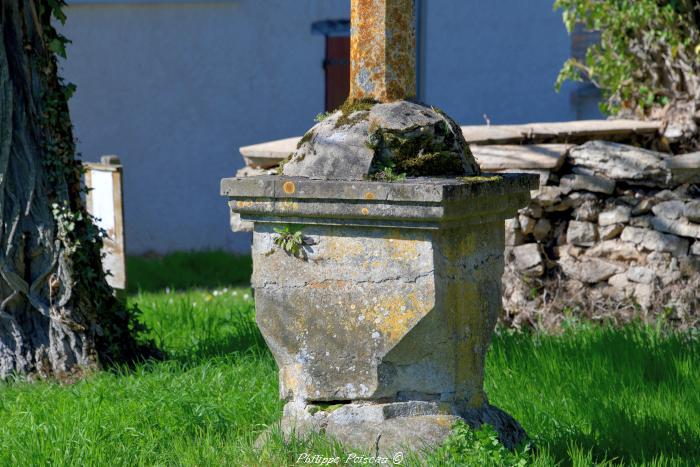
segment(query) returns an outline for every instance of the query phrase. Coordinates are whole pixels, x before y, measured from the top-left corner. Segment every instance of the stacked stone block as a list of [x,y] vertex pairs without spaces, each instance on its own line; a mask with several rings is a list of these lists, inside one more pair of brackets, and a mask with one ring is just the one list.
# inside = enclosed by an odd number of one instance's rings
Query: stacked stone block
[[615,320],[663,316],[684,326],[692,325],[697,322],[700,299],[700,199],[700,165],[686,161],[697,161],[700,154],[675,157],[661,153],[613,143],[595,141],[573,148],[561,169],[541,176],[543,183],[527,207],[520,210],[518,217],[506,221],[506,271],[504,275],[504,305],[507,322],[519,326],[530,324],[550,326],[560,323],[566,312],[586,313],[593,318],[610,318]]

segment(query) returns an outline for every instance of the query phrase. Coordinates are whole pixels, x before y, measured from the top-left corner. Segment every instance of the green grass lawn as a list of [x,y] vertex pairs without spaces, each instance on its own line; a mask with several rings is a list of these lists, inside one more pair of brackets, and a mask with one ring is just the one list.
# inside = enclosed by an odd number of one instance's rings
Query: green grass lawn
[[[250,260],[209,253],[130,262],[130,276],[139,279],[129,300],[140,305],[154,341],[169,355],[165,361],[142,364],[136,368],[105,370],[71,386],[16,381],[0,384],[0,465],[293,465],[302,453],[345,456],[340,447],[319,438],[285,444],[276,432],[262,451],[252,448],[257,436],[280,417],[282,404],[277,398],[276,366],[254,324],[254,305],[249,288],[240,283],[250,271]],[[457,440],[428,460],[432,465],[484,464],[490,456],[493,465],[523,460],[532,465],[590,465],[597,463],[648,465],[700,465],[700,345],[691,335],[665,334],[652,328],[630,327],[619,330],[578,325],[557,336],[498,333],[488,356],[486,386],[491,402],[512,414],[529,433],[537,449],[509,458],[483,440]],[[218,271],[231,283],[224,287]],[[166,273],[158,265],[168,264]],[[213,258],[215,267],[205,265]],[[199,289],[176,290],[185,286]]]

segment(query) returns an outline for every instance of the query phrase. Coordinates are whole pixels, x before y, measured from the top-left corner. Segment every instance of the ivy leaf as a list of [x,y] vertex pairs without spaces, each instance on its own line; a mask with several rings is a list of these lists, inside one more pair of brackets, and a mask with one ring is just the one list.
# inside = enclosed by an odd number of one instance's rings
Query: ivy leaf
[[66,18],[65,14],[63,13],[62,8],[66,3],[62,0],[48,0],[48,4],[54,17],[62,24],[65,24]]
[[63,58],[67,58],[65,46],[65,42],[57,38],[54,38],[49,42],[48,47],[50,51],[57,55]]

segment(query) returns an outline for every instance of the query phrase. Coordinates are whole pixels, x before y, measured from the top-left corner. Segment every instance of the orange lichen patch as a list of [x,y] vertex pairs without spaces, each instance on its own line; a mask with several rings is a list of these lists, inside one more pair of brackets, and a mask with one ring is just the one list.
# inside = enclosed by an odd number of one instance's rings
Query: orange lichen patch
[[289,181],[283,184],[283,191],[287,194],[291,194],[295,193],[296,189],[295,185],[293,182]]
[[368,215],[369,213],[369,212],[368,208],[362,208],[361,211],[363,215]]
[[414,97],[416,93],[415,61],[416,42],[415,38],[413,0],[352,0],[351,15],[352,26],[351,33],[351,87],[350,100],[372,99],[381,102],[390,102]]
[[368,200],[374,200],[376,198],[374,193],[370,192],[366,192],[364,196],[365,199]]
[[251,201],[244,201],[240,200],[236,202],[237,209],[238,208],[242,208],[251,207],[253,206],[253,202]]

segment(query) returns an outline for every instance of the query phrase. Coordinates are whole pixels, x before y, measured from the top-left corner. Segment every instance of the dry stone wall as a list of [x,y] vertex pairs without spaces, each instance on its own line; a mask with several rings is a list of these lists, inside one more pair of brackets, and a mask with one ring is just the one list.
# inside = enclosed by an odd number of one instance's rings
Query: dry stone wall
[[506,266],[503,285],[504,321],[516,327],[533,326],[550,328],[560,326],[565,320],[583,317],[599,320],[627,321],[637,318],[654,321],[660,316],[681,327],[695,326],[698,321],[700,298],[700,185],[700,153],[676,156],[610,142],[592,141],[571,149],[562,168],[540,172],[541,185],[529,206],[520,210],[518,217],[506,221]]
[[[506,266],[503,285],[504,323],[514,326],[558,327],[568,319],[587,318],[598,320],[626,321],[637,318],[653,321],[661,317],[680,327],[698,325],[700,284],[700,152],[675,156],[638,147],[669,149],[669,135],[664,134],[662,123],[621,120],[590,121],[461,127],[462,132],[483,172],[534,172],[540,176],[540,189],[533,193],[534,201],[506,224]],[[240,149],[248,165],[237,175],[245,176],[275,173],[274,167],[294,150],[301,138],[291,138]],[[251,230],[251,226],[233,216],[234,230]]]

